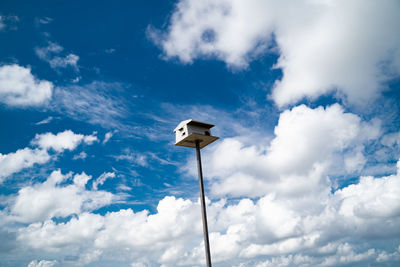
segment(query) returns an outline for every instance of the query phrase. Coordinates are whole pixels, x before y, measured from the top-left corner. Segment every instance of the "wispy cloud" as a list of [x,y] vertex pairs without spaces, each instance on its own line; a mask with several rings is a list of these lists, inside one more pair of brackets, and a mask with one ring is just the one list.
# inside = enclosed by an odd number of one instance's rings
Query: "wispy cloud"
[[34,124],[37,125],[41,125],[51,123],[49,122],[53,121],[54,118],[51,116],[47,117],[47,118],[36,123]]
[[121,131],[125,131],[133,127],[132,125],[124,121],[130,113],[124,98],[118,96],[123,92],[124,85],[120,83],[108,83],[96,81],[86,85],[70,85],[63,87],[57,87],[55,88],[53,100],[50,105],[51,109],[76,120],[90,122],[88,123],[97,124],[107,129],[117,129]]
[[276,112],[267,113],[267,109],[260,109],[257,114],[242,107],[238,109],[231,111],[222,110],[208,105],[175,105],[168,103],[163,103],[152,113],[147,113],[142,115],[149,119],[149,127],[145,132],[148,138],[154,140],[174,140],[174,136],[173,129],[182,121],[188,119],[194,119],[215,124],[217,126],[212,129],[214,135],[221,137],[243,136],[249,142],[253,140],[269,140],[269,134],[266,129],[265,125],[272,124],[277,116]]
[[41,18],[36,18],[35,21],[37,24],[41,24],[46,25],[44,24],[49,24],[54,21],[53,20],[53,19],[49,17],[39,17]]
[[20,20],[18,16],[14,15],[10,15],[4,16],[5,15],[0,15],[0,31],[11,30],[17,30],[18,28],[17,24],[18,24]]
[[123,154],[111,156],[118,161],[127,161],[135,164],[139,166],[145,167],[148,166],[148,157],[147,153],[137,152],[133,152],[128,149],[125,149]]
[[103,51],[107,54],[113,54],[117,51],[116,50],[115,48],[110,48]]
[[97,190],[99,185],[103,185],[107,179],[112,179],[116,178],[116,174],[113,172],[104,172],[93,182],[92,186],[94,190]]

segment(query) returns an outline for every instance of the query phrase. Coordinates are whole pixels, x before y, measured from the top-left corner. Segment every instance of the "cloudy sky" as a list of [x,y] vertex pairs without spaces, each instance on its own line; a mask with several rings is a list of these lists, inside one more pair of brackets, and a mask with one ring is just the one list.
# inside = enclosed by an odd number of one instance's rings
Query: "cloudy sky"
[[0,9],[0,266],[117,266],[146,267],[201,266],[205,264],[195,153],[193,149],[174,146],[174,129],[180,121],[191,118],[215,124],[212,132],[221,139],[202,150],[212,258],[215,266],[257,267],[276,266],[399,266],[400,259],[400,2],[396,0],[307,0],[291,1],[241,0],[55,1],[33,1],[1,0]]

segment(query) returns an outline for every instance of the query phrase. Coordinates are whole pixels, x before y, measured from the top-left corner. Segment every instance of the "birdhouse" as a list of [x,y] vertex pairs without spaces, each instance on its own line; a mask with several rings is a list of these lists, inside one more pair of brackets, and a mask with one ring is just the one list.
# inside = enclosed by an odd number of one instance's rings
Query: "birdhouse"
[[199,140],[200,149],[220,138],[211,135],[211,129],[215,125],[189,119],[181,122],[175,129],[174,131],[176,135],[176,141],[175,145],[179,146],[190,147],[196,147],[196,141]]

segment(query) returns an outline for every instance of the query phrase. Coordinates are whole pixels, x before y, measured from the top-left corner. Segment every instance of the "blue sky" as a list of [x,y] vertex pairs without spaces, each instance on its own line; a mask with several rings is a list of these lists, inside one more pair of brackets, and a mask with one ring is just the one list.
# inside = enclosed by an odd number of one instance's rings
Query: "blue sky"
[[205,261],[194,150],[175,146],[173,130],[179,122],[190,118],[215,124],[213,134],[221,138],[202,151],[212,258],[214,266],[397,266],[400,261],[400,162],[399,96],[400,58],[400,4],[396,1],[233,1],[86,1],[82,2],[58,1],[4,1],[0,5],[0,165],[0,266],[203,266]]

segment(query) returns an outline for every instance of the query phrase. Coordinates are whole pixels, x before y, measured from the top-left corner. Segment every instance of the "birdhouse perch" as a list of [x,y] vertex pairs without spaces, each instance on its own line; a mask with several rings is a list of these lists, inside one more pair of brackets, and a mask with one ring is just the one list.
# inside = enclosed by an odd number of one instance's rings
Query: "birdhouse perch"
[[199,140],[200,148],[202,148],[220,138],[211,135],[211,129],[215,125],[189,119],[181,122],[174,130],[176,137],[176,141],[175,145],[179,146],[196,148],[196,140]]

